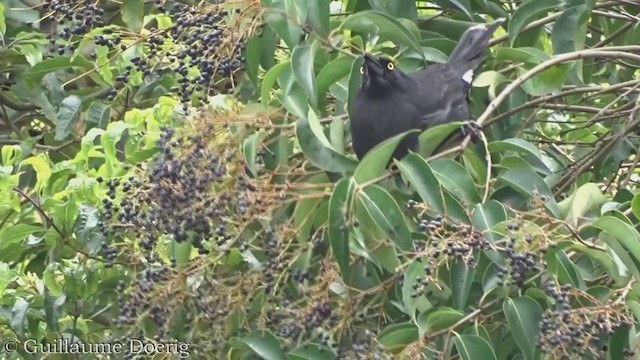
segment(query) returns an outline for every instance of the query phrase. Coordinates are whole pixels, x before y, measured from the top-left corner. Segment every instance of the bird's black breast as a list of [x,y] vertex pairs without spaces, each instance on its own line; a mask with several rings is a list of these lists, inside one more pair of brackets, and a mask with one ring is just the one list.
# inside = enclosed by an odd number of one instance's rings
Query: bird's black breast
[[[405,91],[400,91],[396,89],[387,89],[379,91],[373,91],[369,89],[361,89],[356,95],[350,123],[354,151],[360,160],[369,150],[379,143],[398,134],[416,127],[418,116],[417,108],[411,99],[411,94]],[[407,154],[409,149],[415,149],[417,142],[417,134],[406,138],[398,147],[394,154],[394,158],[400,158]]]

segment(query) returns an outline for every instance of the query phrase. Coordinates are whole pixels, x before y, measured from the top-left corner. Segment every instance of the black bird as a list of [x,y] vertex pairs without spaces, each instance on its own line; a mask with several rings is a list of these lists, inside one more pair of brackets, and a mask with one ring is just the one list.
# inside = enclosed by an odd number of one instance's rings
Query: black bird
[[[465,31],[446,63],[433,65],[423,70],[407,74],[396,68],[394,63],[388,58],[364,54],[364,63],[360,70],[362,75],[362,84],[356,96],[350,119],[350,129],[354,151],[358,158],[362,159],[369,150],[379,143],[402,132],[412,129],[424,130],[432,126],[453,121],[470,120],[469,93],[475,73],[485,60],[485,50],[492,35],[505,19],[499,19],[492,23],[473,26]],[[415,151],[418,143],[418,134],[410,134],[398,146],[392,157],[399,159],[405,156],[409,150]]]

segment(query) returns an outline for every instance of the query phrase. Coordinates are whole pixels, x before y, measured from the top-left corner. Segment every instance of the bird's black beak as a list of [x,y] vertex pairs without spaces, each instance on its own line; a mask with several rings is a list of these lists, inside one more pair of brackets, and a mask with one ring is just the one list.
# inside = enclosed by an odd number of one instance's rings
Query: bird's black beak
[[382,75],[383,71],[383,67],[382,65],[377,58],[367,53],[366,53],[362,56],[364,56],[364,65],[366,72],[366,74],[371,75]]

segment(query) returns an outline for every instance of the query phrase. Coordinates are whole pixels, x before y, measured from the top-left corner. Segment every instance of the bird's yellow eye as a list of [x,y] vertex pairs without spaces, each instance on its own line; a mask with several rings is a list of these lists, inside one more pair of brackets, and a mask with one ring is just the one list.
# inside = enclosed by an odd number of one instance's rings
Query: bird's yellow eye
[[394,63],[389,62],[387,65],[387,69],[390,71],[394,70],[395,66]]
[[360,73],[363,74],[364,74],[364,68],[362,65],[360,68]]

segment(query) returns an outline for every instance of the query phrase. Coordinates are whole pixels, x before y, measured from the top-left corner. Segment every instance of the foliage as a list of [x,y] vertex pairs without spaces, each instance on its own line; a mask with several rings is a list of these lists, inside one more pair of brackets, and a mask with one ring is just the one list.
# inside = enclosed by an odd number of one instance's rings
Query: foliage
[[[50,344],[61,338],[83,343],[174,344],[156,355],[199,358],[263,359],[495,359],[634,358],[638,352],[636,324],[640,321],[640,195],[638,191],[640,20],[640,6],[628,1],[380,0],[276,0],[214,1],[191,4],[157,1],[96,2],[12,0],[0,4],[0,156],[0,329],[3,339]],[[359,81],[360,51],[388,54],[406,72],[445,60],[465,28],[500,17],[509,19],[492,41],[492,50],[471,91],[475,117],[486,135],[475,145],[465,138],[439,146],[467,119],[429,129],[420,135],[421,150],[384,168],[404,133],[385,141],[358,163],[349,149],[348,114]],[[6,358],[43,359],[40,354],[21,348]],[[142,354],[131,350],[124,358]]]

